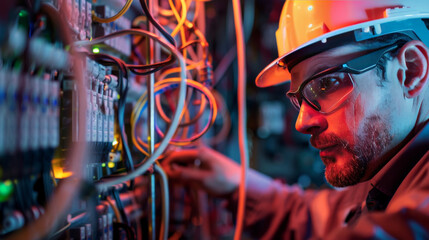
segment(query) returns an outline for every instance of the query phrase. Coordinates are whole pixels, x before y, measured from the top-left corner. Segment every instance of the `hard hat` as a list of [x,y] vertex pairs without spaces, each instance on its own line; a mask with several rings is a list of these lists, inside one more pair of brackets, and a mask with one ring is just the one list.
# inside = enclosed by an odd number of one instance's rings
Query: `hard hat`
[[408,35],[413,39],[421,40],[429,47],[429,30],[422,19],[429,19],[429,0],[287,0],[283,7],[276,36],[279,57],[265,68],[257,77],[255,82],[258,87],[268,87],[290,80],[290,69],[302,60],[332,48],[349,43],[362,41],[393,33],[400,33]]

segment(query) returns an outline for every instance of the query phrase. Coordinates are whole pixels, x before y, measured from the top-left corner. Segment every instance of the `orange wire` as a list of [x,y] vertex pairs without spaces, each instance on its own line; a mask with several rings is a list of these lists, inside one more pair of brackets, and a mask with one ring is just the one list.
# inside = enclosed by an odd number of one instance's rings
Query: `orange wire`
[[[187,137],[189,132],[189,127],[187,126],[185,127],[183,127],[182,132],[182,134],[181,134],[183,139]],[[186,112],[184,114],[184,119],[185,121],[189,121],[190,119],[190,115],[189,110],[190,109],[186,108]]]
[[[200,85],[200,87],[195,87],[198,89],[203,92],[205,96],[209,99],[209,105],[212,110],[211,115],[212,116],[208,119],[210,120],[203,130],[200,133],[196,134],[192,137],[187,139],[176,140],[172,139],[170,143],[174,145],[178,145],[181,146],[189,144],[195,141],[201,137],[204,133],[208,131],[208,130],[213,124],[216,118],[217,112],[217,108],[216,101],[214,97],[209,90],[198,82],[191,80],[187,80],[189,84],[196,83]],[[161,137],[163,137],[163,133],[157,129],[158,133]],[[190,85],[194,88],[195,86]],[[174,79],[176,78],[172,78],[170,79]]]
[[[209,105],[211,109],[211,117],[205,127],[200,133],[196,134],[192,137],[187,139],[175,140],[171,140],[170,144],[178,146],[182,146],[187,145],[199,139],[213,124],[216,118],[217,114],[217,106],[216,101],[212,93],[204,86],[200,83],[193,80],[186,79],[188,85],[201,91],[204,95],[204,96],[208,98]],[[137,136],[133,137],[132,138],[134,144],[139,151],[148,156],[148,154],[141,146],[147,148],[147,144]],[[169,78],[171,79],[162,80],[165,82],[157,82],[156,86],[156,90],[165,87],[162,85],[170,85],[178,81],[178,78]],[[163,137],[162,131],[157,133]],[[159,145],[155,144],[155,148]],[[134,135],[135,130],[133,130],[133,135]],[[184,113],[182,111],[182,116]]]
[[248,163],[248,157],[246,137],[246,113],[245,90],[246,76],[245,47],[243,29],[241,14],[240,0],[232,0],[233,7],[237,46],[238,68],[238,87],[237,91],[238,99],[238,132],[241,166],[241,181],[239,187],[239,194],[237,216],[237,223],[234,236],[234,240],[240,240],[241,238],[243,228],[246,198],[246,175]]
[[[180,122],[179,127],[182,127],[191,125],[195,123],[202,115],[203,114],[206,103],[206,98],[201,97],[200,109],[196,116],[190,120],[185,121],[187,122],[181,123]],[[158,113],[163,120],[168,123],[172,122],[171,121],[171,119],[167,116],[162,107],[160,101],[160,95],[157,95],[155,99],[155,103],[158,111]],[[187,107],[182,110],[184,111],[188,111]],[[185,105],[189,105],[189,104],[190,99],[187,104]]]

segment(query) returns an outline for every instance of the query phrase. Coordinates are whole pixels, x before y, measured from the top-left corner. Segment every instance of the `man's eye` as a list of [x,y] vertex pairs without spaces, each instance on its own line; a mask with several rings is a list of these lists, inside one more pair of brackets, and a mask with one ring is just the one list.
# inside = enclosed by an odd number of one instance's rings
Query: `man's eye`
[[345,74],[341,73],[337,75],[335,75],[325,76],[319,79],[318,82],[317,86],[318,88],[319,94],[327,94],[332,92],[339,88],[342,81],[344,77],[343,75]]
[[340,84],[340,80],[336,77],[334,77],[328,76],[330,77],[325,77],[320,80],[319,90],[322,92],[328,92],[339,85]]

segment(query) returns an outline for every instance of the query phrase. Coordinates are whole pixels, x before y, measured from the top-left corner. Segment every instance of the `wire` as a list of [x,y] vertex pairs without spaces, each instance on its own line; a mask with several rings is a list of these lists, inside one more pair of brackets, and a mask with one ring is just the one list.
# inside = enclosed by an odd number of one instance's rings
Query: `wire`
[[[185,26],[191,31],[200,39],[196,40],[191,40],[187,43],[185,39],[182,39],[182,45],[179,50],[183,50],[185,49],[191,45],[198,43],[200,43],[203,49],[203,55],[200,61],[196,62],[191,62],[189,66],[186,66],[187,70],[191,70],[205,66],[203,62],[207,60],[208,52],[208,43],[203,33],[193,24],[187,20],[185,22]],[[179,69],[177,68],[173,68],[165,71],[159,76],[159,79],[164,79],[167,75],[175,73],[179,71]],[[191,60],[186,59],[187,62]]]
[[195,21],[198,19],[200,11],[201,5],[201,4],[195,1],[194,15],[192,21],[191,20],[192,24],[195,24]]
[[[184,27],[181,28],[181,33],[182,45],[179,50],[183,50],[183,54],[186,58],[186,53],[185,49],[189,46],[193,44],[200,43],[203,49],[202,53],[203,53],[202,59],[198,62],[193,63],[189,66],[187,66],[187,70],[198,69],[206,67],[205,61],[207,61],[208,51],[208,44],[205,37],[199,29],[195,27],[195,25],[187,20],[185,20],[185,26],[199,38],[198,40],[191,40],[187,42],[184,33]],[[190,120],[186,120],[184,123],[180,123],[179,127],[182,127],[191,125],[198,121],[203,114],[206,102],[206,98],[201,98],[200,105],[200,109],[196,115]],[[159,115],[165,122],[169,123],[170,120],[165,113],[160,103],[160,96],[159,93],[156,97],[156,106],[158,110]],[[166,71],[160,75],[158,79],[164,79],[168,75],[177,72],[177,68],[173,68]],[[190,143],[190,141],[182,141],[181,139],[180,144],[181,145]],[[183,136],[187,135],[187,127],[182,133]],[[157,127],[157,131],[162,137],[162,132]],[[175,11],[174,5],[172,5],[170,0],[171,8]],[[144,145],[145,145],[142,141],[138,141]],[[188,115],[185,116],[188,116],[189,114],[187,110]],[[189,3],[186,4],[190,5]]]
[[113,188],[111,193],[115,201],[115,203],[120,214],[122,222],[128,225],[129,223],[127,216],[125,212],[124,207],[120,198],[118,191],[117,192],[116,188]]
[[[78,141],[72,142],[69,154],[65,160],[70,163],[69,168],[73,175],[63,180],[56,189],[46,205],[45,212],[37,219],[23,228],[9,235],[7,239],[26,239],[30,240],[35,239],[42,239],[47,236],[56,227],[76,196],[83,177],[83,166],[85,166],[86,160],[85,154],[86,150],[85,138],[86,132],[86,105],[87,99],[83,75],[83,71],[82,62],[75,53],[72,47],[70,53],[71,53],[74,70],[74,74],[78,95],[78,101],[79,107],[77,111],[78,123]],[[61,34],[61,38],[65,45],[72,43],[72,39],[66,22],[63,17],[65,14],[59,12],[55,7],[50,4],[42,3],[41,10],[47,14],[59,28]]]
[[54,239],[58,237],[63,233],[70,228],[71,224],[71,222],[68,222],[66,225],[51,235],[50,234],[49,239]]
[[[172,144],[182,146],[190,143],[200,138],[211,126],[214,122],[216,118],[217,114],[217,107],[215,99],[210,90],[200,83],[190,79],[186,79],[186,84],[200,91],[207,97],[211,111],[209,117],[209,121],[201,132],[189,138],[185,139],[171,139],[170,142]],[[147,148],[147,144],[141,140],[137,137],[136,128],[137,123],[142,113],[145,109],[147,101],[147,95],[143,94],[137,102],[135,107],[133,110],[131,118],[132,134],[133,143],[138,149],[140,151],[147,156],[150,155],[142,148]],[[170,78],[157,82],[155,85],[155,93],[159,94],[176,85],[181,80],[178,78]],[[162,137],[165,135],[157,128],[158,134]],[[182,116],[185,112],[183,108]]]
[[[183,127],[181,127],[182,128],[182,132],[181,134],[182,138],[186,138],[188,136],[189,132],[189,127],[187,126]],[[190,122],[191,118],[190,120],[190,114],[188,108],[187,111],[185,113],[183,118],[185,122]],[[175,134],[178,135],[179,135],[179,133]],[[180,126],[180,125],[179,123],[179,128]],[[204,97],[203,99],[205,99]]]
[[[184,123],[180,123],[179,127],[187,126],[191,125],[197,121],[202,115],[206,102],[206,98],[201,98],[200,106],[200,110],[195,117],[191,120],[187,121]],[[167,116],[161,106],[160,101],[160,97],[161,96],[157,95],[155,101],[156,99],[156,106],[158,110],[158,112],[160,116],[165,122],[170,123],[171,121]],[[181,69],[177,68],[173,68],[163,72],[158,78],[158,79],[162,80],[167,76],[177,72]],[[187,66],[187,70],[194,69],[199,66],[203,64],[202,63],[201,61],[200,63],[192,65]],[[187,98],[187,102],[191,101]],[[189,104],[188,102],[187,105]]]
[[[206,104],[206,100],[205,98],[201,98],[200,103],[200,108],[198,112],[193,118],[194,119],[187,120],[183,123],[181,123],[180,122],[179,127],[184,127],[189,126],[193,124],[198,121],[201,117],[204,111],[204,108]],[[169,123],[172,121],[171,120],[165,113],[161,105],[160,99],[160,95],[157,95],[155,100],[156,100],[155,104],[156,104],[157,109],[160,116],[165,122]],[[186,106],[189,104],[190,100],[190,98],[187,102]],[[188,112],[189,112],[188,108],[184,109]]]
[[239,193],[237,217],[237,223],[234,236],[234,240],[240,240],[243,228],[246,197],[246,174],[248,166],[247,135],[246,137],[246,88],[246,73],[245,48],[243,26],[241,16],[240,0],[232,0],[234,15],[234,19],[236,35],[238,64],[238,86],[237,90],[238,104],[238,133],[241,164],[241,179],[239,187]]
[[[125,162],[128,172],[132,171],[134,164],[129,147],[124,127],[124,119],[125,99],[128,87],[128,81],[126,81],[125,88],[120,87],[120,94],[121,98],[119,99],[118,114],[118,122],[120,128],[121,140],[124,149],[126,154],[125,153],[126,158]],[[90,56],[100,59],[104,59],[106,58],[112,61],[118,65],[119,70],[119,82],[121,85],[123,81],[122,78],[123,72],[126,72],[124,64],[121,60],[109,55],[103,54],[96,54]],[[101,41],[102,38],[98,38],[93,40],[93,42]],[[103,38],[109,37],[114,37],[112,36],[106,36]]]
[[191,45],[197,44],[201,44],[203,42],[200,40],[193,40],[189,41],[186,43],[180,46],[180,50],[182,50],[190,46]]
[[[180,67],[176,67],[178,68],[171,68],[167,70],[163,71],[164,72],[160,74],[162,75],[159,75],[158,79],[162,80],[163,79],[164,79],[169,75],[180,72]],[[187,71],[195,69],[203,64],[202,62],[201,62],[186,66],[186,69]]]
[[[186,42],[186,35],[185,30],[182,26],[180,29],[180,35],[181,43],[184,44],[182,43]],[[182,51],[183,56],[185,60],[189,57],[187,55],[188,53],[187,49],[181,49]]]
[[187,14],[187,6],[185,0],[180,0],[181,4],[181,16],[180,17],[175,6],[172,0],[168,0],[171,8],[175,17],[178,22],[177,26],[176,27],[171,34],[172,37],[176,36],[177,34],[184,24],[186,20]]
[[165,17],[171,17],[173,16],[173,12],[172,11],[167,9],[159,8],[159,14]]
[[203,59],[206,59],[208,54],[208,43],[204,35],[199,29],[195,27],[195,25],[188,21],[186,21],[186,24],[188,28],[194,32],[197,37],[201,40],[201,45],[203,48]]
[[176,43],[173,37],[163,28],[159,22],[155,20],[151,14],[145,1],[146,0],[140,0],[140,3],[143,11],[150,22],[156,27],[158,31],[160,31],[163,36],[174,46],[176,47]]
[[169,56],[166,60],[156,63],[144,65],[128,64],[126,64],[127,67],[133,70],[137,70],[137,69],[141,70],[150,69],[155,68],[157,72],[158,71],[162,68],[167,66],[173,63],[176,60],[171,56]]
[[163,201],[162,216],[160,230],[160,239],[164,239],[165,240],[168,238],[169,222],[169,194],[168,179],[166,174],[161,166],[157,161],[154,167],[155,172],[159,174],[160,178],[161,189],[162,203]]
[[122,222],[122,218],[118,208],[113,202],[110,198],[106,198],[106,200],[109,204],[114,212],[115,216],[117,220],[117,222]]
[[[216,101],[213,95],[208,88],[203,85],[200,83],[193,80],[188,79],[187,82],[188,85],[195,88],[205,95],[208,100],[211,112],[208,118],[209,120],[207,124],[203,130],[198,134],[197,134],[192,137],[191,138],[178,140],[174,139],[170,142],[173,143],[190,143],[196,140],[202,136],[211,126],[214,122],[216,118],[217,114],[217,108]],[[172,78],[170,79],[166,79],[162,81],[162,84],[170,82],[173,83],[178,81],[178,79],[176,78]],[[160,132],[161,137],[163,136],[162,132],[161,134]]]
[[[125,66],[131,70],[133,72],[137,74],[143,75],[158,71],[163,68],[171,64],[176,60],[174,56],[169,56],[166,60],[156,63],[152,64],[142,65],[129,64],[125,63]],[[92,39],[91,41],[84,40],[75,42],[75,46],[89,46],[102,43],[110,39],[130,34],[134,34],[142,36],[146,36],[140,31],[146,32],[145,30],[137,29],[130,29],[126,30],[123,30],[117,31],[107,35]],[[149,71],[141,72],[135,71],[138,69],[150,69]],[[83,52],[88,52],[87,50]],[[108,56],[110,55],[105,55]]]
[[134,0],[127,0],[127,1],[122,9],[115,15],[111,17],[107,18],[101,18],[97,16],[94,10],[92,10],[92,20],[101,23],[109,23],[114,21],[118,19],[126,13],[130,7],[133,1]]
[[118,67],[118,84],[119,82],[118,90],[120,97],[118,104],[118,123],[120,131],[121,143],[123,148],[125,152],[125,165],[128,172],[133,171],[134,169],[134,163],[132,157],[125,130],[124,123],[125,110],[126,98],[128,90],[128,80],[125,81],[124,85],[124,78],[128,79],[127,72],[125,64],[122,60],[107,54],[90,54],[89,56],[98,60],[103,59],[107,59]]
[[83,212],[71,218],[69,221],[72,225],[72,227],[77,225],[81,225],[85,222],[88,221],[89,215],[87,212]]
[[133,19],[132,24],[133,27],[137,27],[141,25],[142,24],[146,24],[148,20],[148,18],[144,15],[140,15]]
[[[122,176],[109,179],[104,179],[97,183],[96,187],[101,191],[105,190],[109,187],[132,179],[143,174],[156,160],[167,147],[175,132],[180,122],[182,115],[182,109],[184,108],[186,95],[186,70],[184,60],[179,51],[172,45],[153,33],[144,30],[136,29],[130,29],[128,30],[122,30],[114,33],[115,36],[121,36],[131,34],[146,36],[153,39],[158,42],[172,53],[177,59],[181,68],[179,88],[179,94],[176,110],[169,128],[166,133],[164,139],[160,143],[158,147],[151,156],[132,172]],[[104,38],[100,38],[92,41],[85,41],[75,42],[75,46],[79,46],[83,47],[88,46],[102,42]]]

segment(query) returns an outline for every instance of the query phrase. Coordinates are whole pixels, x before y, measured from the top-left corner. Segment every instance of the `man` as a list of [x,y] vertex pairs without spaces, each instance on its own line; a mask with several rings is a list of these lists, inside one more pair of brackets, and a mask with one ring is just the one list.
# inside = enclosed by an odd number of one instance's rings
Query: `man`
[[[353,239],[368,238],[429,239],[429,58],[429,3],[423,1],[407,0],[330,1],[288,0],[283,8],[279,29],[276,34],[280,57],[263,70],[255,81],[260,88],[291,80],[287,95],[299,111],[295,129],[311,136],[311,145],[320,150],[320,156],[325,166],[325,177],[330,184],[336,187],[347,187],[342,190],[303,191],[295,187],[282,185],[254,171],[249,171],[245,226],[249,234],[258,239]],[[231,205],[236,202],[235,196],[239,183],[239,167],[226,157],[208,148],[201,147],[197,149],[177,152],[168,157],[165,162],[170,177],[197,185],[218,196],[232,196]],[[197,158],[201,163],[199,168],[183,166]]]

